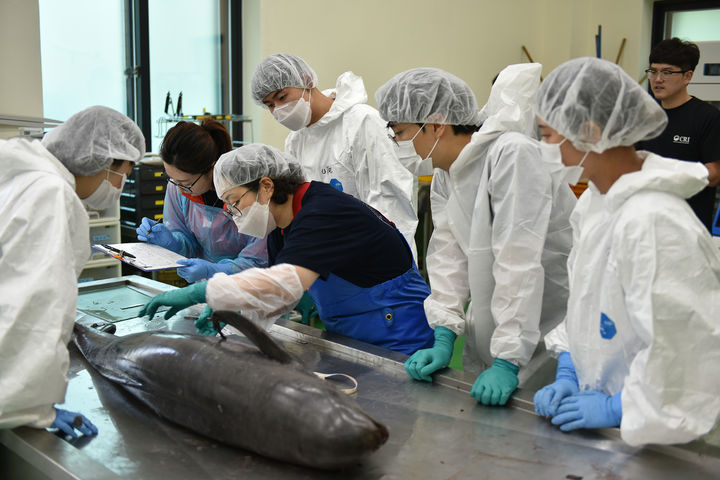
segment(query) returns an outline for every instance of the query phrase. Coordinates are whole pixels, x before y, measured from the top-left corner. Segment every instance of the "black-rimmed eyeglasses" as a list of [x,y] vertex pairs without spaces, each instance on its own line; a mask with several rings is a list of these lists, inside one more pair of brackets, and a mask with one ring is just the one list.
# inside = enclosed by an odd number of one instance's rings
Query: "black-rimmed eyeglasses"
[[232,219],[235,216],[242,217],[242,212],[237,206],[245,195],[252,190],[248,190],[244,193],[234,202],[232,204],[226,203],[227,210],[223,210],[226,216]]
[[207,172],[203,173],[202,173],[188,186],[187,186],[180,184],[171,178],[167,177],[168,181],[183,191],[190,194],[193,194],[192,189],[192,188],[202,176],[204,176]]
[[645,72],[649,78],[658,78],[658,77],[663,79],[671,77],[674,74],[683,74],[689,70],[682,70],[674,71],[667,69],[662,70],[658,71],[659,70],[653,68],[649,68],[645,70]]

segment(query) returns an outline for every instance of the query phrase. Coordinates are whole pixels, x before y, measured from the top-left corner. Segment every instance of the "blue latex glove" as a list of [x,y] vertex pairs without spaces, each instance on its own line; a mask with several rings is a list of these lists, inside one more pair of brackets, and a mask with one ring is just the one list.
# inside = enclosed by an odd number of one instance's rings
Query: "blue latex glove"
[[448,365],[452,356],[454,342],[456,338],[456,334],[447,328],[439,325],[434,332],[435,341],[432,348],[417,350],[405,363],[405,369],[409,376],[417,380],[422,380],[432,382],[432,378],[430,374]]
[[165,225],[149,218],[143,217],[140,225],[136,230],[138,240],[158,245],[178,253],[182,248],[182,244]]
[[232,274],[232,266],[228,263],[214,263],[198,258],[190,258],[188,259],[178,260],[176,264],[184,265],[184,267],[178,268],[177,271],[178,275],[183,278],[189,283],[193,283],[199,280],[210,279],[215,273],[220,272],[228,274]]
[[139,316],[147,315],[152,319],[160,306],[172,306],[163,317],[167,320],[181,310],[195,304],[206,302],[205,294],[207,282],[198,282],[189,286],[164,292],[156,296],[140,310]]
[[563,399],[579,391],[578,383],[574,366],[569,352],[562,352],[558,358],[558,363],[555,382],[542,388],[535,394],[534,399],[535,411],[539,414],[545,416],[552,416],[556,415],[558,406]]
[[519,367],[505,360],[496,358],[492,366],[481,373],[476,380],[470,393],[470,395],[483,405],[505,405],[510,397],[517,387],[519,381],[517,377]]
[[[201,335],[214,336],[219,332],[215,328],[212,323],[209,319],[213,312],[211,308],[206,304],[203,310],[199,317],[195,320],[194,324]],[[219,326],[220,330],[227,325],[223,322],[219,322]]]
[[587,390],[567,397],[561,401],[556,414],[552,419],[552,423],[560,426],[561,430],[566,432],[581,428],[592,428],[615,427],[620,426],[622,415],[621,393],[611,396],[595,390]]
[[56,428],[75,439],[78,437],[74,430],[78,430],[87,436],[96,435],[98,431],[97,427],[82,414],[61,409],[55,407],[56,416],[50,428]]

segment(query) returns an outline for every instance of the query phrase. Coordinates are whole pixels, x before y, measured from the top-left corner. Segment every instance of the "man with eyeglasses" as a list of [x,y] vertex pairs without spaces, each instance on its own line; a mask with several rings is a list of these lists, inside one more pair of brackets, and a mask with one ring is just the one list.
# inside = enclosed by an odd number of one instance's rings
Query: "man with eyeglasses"
[[687,88],[699,60],[700,53],[697,44],[673,38],[664,40],[656,45],[651,51],[649,58],[650,67],[646,70],[654,98],[658,100],[668,116],[668,125],[661,135],[653,139],[640,142],[635,146],[640,150],[647,150],[665,157],[704,163],[709,172],[709,185],[687,201],[708,230],[712,230],[716,186],[720,180],[720,111],[711,105],[689,94]]
[[464,334],[463,370],[476,376],[470,395],[483,405],[505,405],[521,381],[526,379],[547,353],[537,347],[545,333],[555,327],[564,317],[568,291],[567,260],[571,245],[570,214],[576,202],[557,162],[548,161],[542,145],[530,137],[535,129],[533,106],[542,68],[539,63],[509,65],[499,74],[481,115],[473,92],[464,80],[437,68],[416,68],[399,73],[379,88],[375,96],[381,116],[390,124],[402,149],[413,152],[422,159],[431,158],[435,168],[430,195],[434,229],[429,242],[427,264],[432,294],[423,302],[429,325],[434,329],[434,345],[413,354],[405,363],[406,373],[415,380],[432,381],[431,374],[450,364],[456,338]]

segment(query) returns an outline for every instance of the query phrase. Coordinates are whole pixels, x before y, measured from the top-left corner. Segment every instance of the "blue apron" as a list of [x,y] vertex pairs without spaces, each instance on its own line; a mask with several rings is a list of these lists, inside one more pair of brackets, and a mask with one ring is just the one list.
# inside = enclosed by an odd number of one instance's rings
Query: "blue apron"
[[434,340],[433,331],[428,325],[423,307],[424,299],[431,293],[413,261],[412,267],[403,274],[385,282],[372,287],[359,287],[331,273],[326,281],[319,277],[308,291],[316,305],[320,318],[328,331],[404,353],[411,354],[419,349],[432,347]]

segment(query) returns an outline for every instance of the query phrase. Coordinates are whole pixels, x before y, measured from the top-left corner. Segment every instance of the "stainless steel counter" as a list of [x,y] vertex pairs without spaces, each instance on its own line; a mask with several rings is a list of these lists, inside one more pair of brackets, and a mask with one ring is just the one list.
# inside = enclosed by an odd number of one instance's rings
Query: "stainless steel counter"
[[[0,441],[6,450],[1,467],[7,472],[23,461],[42,478],[65,479],[201,479],[270,478],[274,479],[327,478],[370,479],[555,478],[670,479],[717,478],[720,474],[720,448],[701,442],[680,447],[654,446],[634,449],[621,442],[617,428],[564,434],[532,411],[533,391],[553,378],[554,361],[538,366],[534,375],[526,380],[508,408],[481,407],[468,394],[475,377],[449,369],[432,384],[412,380],[404,373],[402,354],[329,334],[300,324],[280,320],[270,333],[314,371],[347,373],[360,383],[356,397],[359,405],[389,427],[389,442],[362,463],[341,472],[323,472],[273,461],[248,452],[227,447],[161,419],[119,387],[98,375],[71,344],[70,380],[64,408],[82,412],[98,426],[100,435],[70,443],[44,431],[24,428],[0,432]],[[118,335],[149,329],[194,332],[192,321],[179,315],[169,321],[133,319],[117,321]],[[81,285],[81,293],[121,285],[152,295],[173,287],[139,277],[126,277]],[[78,321],[95,321],[92,316],[80,313]]]

